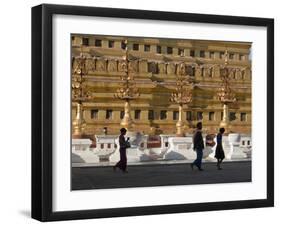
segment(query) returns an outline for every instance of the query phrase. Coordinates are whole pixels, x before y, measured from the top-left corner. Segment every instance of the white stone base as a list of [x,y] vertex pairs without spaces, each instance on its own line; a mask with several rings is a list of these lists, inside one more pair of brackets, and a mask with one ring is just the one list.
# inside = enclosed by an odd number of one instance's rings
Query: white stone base
[[214,152],[214,148],[209,146],[206,146],[204,150],[203,151],[203,159],[209,160],[210,161],[214,159],[214,155],[212,155]]
[[242,147],[240,147],[242,150],[246,155],[249,160],[252,156],[252,151],[251,147],[246,148]]
[[100,161],[99,162],[99,158],[95,153],[94,155],[93,151],[87,150],[85,151],[72,151],[72,157],[71,155],[72,161],[72,163],[99,163]]
[[231,159],[243,159],[247,158],[247,155],[244,151],[243,153],[243,149],[239,147],[239,144],[235,145],[232,145],[233,152],[232,150],[232,152]]
[[[144,155],[143,151],[138,150],[138,148],[127,148],[126,151],[127,158],[127,162],[139,162],[144,160],[145,158],[141,157]],[[109,162],[118,162],[120,159],[120,152],[117,148],[113,154],[109,156]]]
[[164,157],[168,149],[169,148],[164,148],[160,147],[158,148],[151,148],[144,150],[143,154],[142,159],[147,158],[147,160],[152,160],[150,161],[157,160],[163,160]]
[[[130,139],[129,141],[131,145],[131,148],[127,148],[126,151],[127,158],[127,162],[134,162],[147,161],[147,159],[144,153],[147,149],[147,135],[142,135],[139,133],[128,132],[125,137],[125,138],[129,137]],[[116,147],[115,151],[109,156],[109,162],[110,162],[114,163],[119,161],[120,159],[119,145],[119,141],[118,137],[115,141]]]
[[118,149],[116,149],[109,157],[109,162],[118,162],[120,159],[120,153]]
[[225,155],[225,158],[228,160],[230,160],[232,155],[233,149],[232,151],[231,145],[227,136],[223,136],[222,143]]
[[75,151],[89,151],[90,146],[92,143],[93,142],[89,139],[72,139],[72,150]]
[[[165,160],[194,160],[196,157],[196,152],[193,150],[192,135],[191,133],[188,137],[176,137],[172,135],[161,135],[161,147],[157,148],[147,148],[147,135],[139,135],[135,137],[131,136],[133,141],[130,148],[127,149],[127,159],[128,163],[149,162]],[[72,163],[100,163],[100,158],[107,159],[108,157],[110,165],[120,161],[119,145],[118,136],[106,136],[103,135],[96,137],[97,141],[97,147],[93,149],[89,148],[92,142],[88,139],[72,139]],[[223,136],[223,146],[226,158],[226,160],[239,160],[251,158],[252,150],[248,140],[251,140],[250,136],[246,136],[238,134],[232,134],[229,136]],[[214,157],[216,146],[212,147],[206,146],[203,152],[203,159],[207,161],[217,161]],[[241,143],[242,139],[246,140]]]
[[[192,137],[169,137],[168,140],[169,144],[169,148],[163,158],[163,159],[168,160],[184,160],[189,159],[189,158],[194,156],[192,152],[188,151],[192,148]],[[194,153],[195,155],[197,154],[195,153]]]
[[92,142],[90,139],[72,139],[72,152],[71,159],[72,163],[99,163],[99,158],[90,148],[90,144],[91,146]]
[[140,157],[141,153],[140,154],[138,148],[129,148],[126,150],[127,154],[127,162],[138,162],[140,161]]
[[[172,137],[168,138],[169,146],[169,148],[167,152],[164,157],[164,159],[169,160],[191,160],[196,159],[197,153],[196,155],[196,151],[193,150],[192,136],[187,136],[189,137]],[[203,151],[203,159],[209,159],[209,155],[214,152],[213,151],[212,147],[207,146]]]

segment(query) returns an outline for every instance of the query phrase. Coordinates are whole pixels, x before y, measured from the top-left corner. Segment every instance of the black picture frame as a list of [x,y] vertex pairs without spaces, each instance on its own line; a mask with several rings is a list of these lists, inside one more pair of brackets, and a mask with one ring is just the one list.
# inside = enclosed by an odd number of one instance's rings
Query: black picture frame
[[[274,206],[274,19],[230,16],[196,14],[172,12],[150,11],[126,9],[57,5],[43,4],[32,8],[32,218],[42,221],[49,221],[115,217],[143,215],[202,211],[221,210],[249,208],[266,207]],[[115,208],[88,210],[78,210],[59,212],[52,211],[52,188],[53,184],[52,177],[52,94],[52,19],[54,14],[106,17],[115,18],[124,18],[153,20],[207,23],[229,25],[244,25],[251,26],[266,27],[267,31],[267,123],[267,131],[264,132],[267,139],[267,195],[266,199],[262,199],[241,201],[234,201],[187,204],[178,204],[122,208]]]

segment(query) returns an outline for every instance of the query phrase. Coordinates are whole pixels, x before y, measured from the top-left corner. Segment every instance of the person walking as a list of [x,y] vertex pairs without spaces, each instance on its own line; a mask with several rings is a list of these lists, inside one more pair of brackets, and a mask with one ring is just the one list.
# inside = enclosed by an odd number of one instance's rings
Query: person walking
[[125,137],[127,130],[125,128],[121,128],[120,131],[121,133],[119,137],[119,143],[120,149],[119,147],[120,155],[120,161],[116,163],[116,164],[113,168],[113,169],[115,172],[117,167],[123,171],[124,173],[128,173],[127,168],[127,161],[126,150],[129,146],[130,148],[129,137],[125,141]]
[[202,166],[201,168],[202,163],[203,151],[204,147],[204,143],[202,133],[202,122],[198,122],[196,128],[197,126],[197,128],[194,134],[193,141],[194,147],[192,148],[196,151],[197,157],[193,163],[191,163],[191,168],[193,171],[194,165],[197,166],[198,170],[203,171]]
[[220,127],[219,132],[216,137],[217,143],[215,154],[215,158],[217,159],[217,166],[218,170],[222,170],[221,165],[222,162],[225,157],[225,156],[222,144],[222,136],[225,131],[225,129]]

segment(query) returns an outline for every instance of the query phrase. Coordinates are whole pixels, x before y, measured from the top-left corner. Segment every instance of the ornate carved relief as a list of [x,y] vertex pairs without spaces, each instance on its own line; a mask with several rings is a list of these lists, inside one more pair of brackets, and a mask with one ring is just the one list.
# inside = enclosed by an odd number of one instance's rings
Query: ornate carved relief
[[117,60],[115,59],[111,60],[108,60],[108,63],[107,68],[109,72],[113,72],[117,71]]
[[126,61],[122,60],[119,60],[118,63],[118,71],[121,72],[125,72],[127,68],[127,66]]
[[196,77],[200,77],[203,76],[203,67],[201,65],[197,65],[195,68],[195,75]]
[[206,74],[207,70],[206,72],[207,67],[203,65],[201,70],[201,74],[203,77],[207,77],[207,72]]
[[242,74],[240,73],[242,73],[241,69],[239,69],[237,68],[235,72],[235,78],[239,80],[240,79],[242,78]]
[[157,63],[153,62],[148,62],[148,72],[155,74],[156,74],[158,70],[157,65]]
[[144,73],[146,73],[148,70],[147,60],[140,60],[139,63],[139,72]]
[[186,69],[186,74],[190,76],[195,76],[195,66],[193,65],[186,65],[185,68],[186,66],[185,71]]
[[91,72],[95,71],[96,67],[95,66],[95,58],[87,58],[86,61],[86,71],[93,71]]
[[181,64],[177,64],[177,74],[180,75],[185,75],[186,74],[186,70],[185,65],[184,63],[179,63]]
[[218,65],[213,65],[213,71],[212,72],[213,76],[211,77],[219,77],[220,75],[220,69]]
[[228,71],[228,75],[231,79],[235,79],[235,73],[236,69],[234,68],[230,68],[229,73]]
[[175,74],[175,71],[176,67],[174,63],[168,63],[167,66],[167,74]]
[[106,61],[108,60],[102,59],[97,59],[96,64],[96,70],[99,71],[105,71],[106,69]]
[[158,70],[160,74],[166,74],[166,70],[167,72],[166,67],[166,63],[158,63]]
[[250,80],[251,78],[251,70],[248,68],[247,67],[244,71],[244,80]]
[[212,68],[209,66],[207,67],[205,67],[205,76],[209,78],[212,77],[212,73],[211,72]]
[[205,69],[204,73],[205,71],[205,77],[213,77],[213,66],[206,66]]
[[129,72],[137,73],[138,71],[138,61],[136,60],[132,61],[130,61],[129,64]]

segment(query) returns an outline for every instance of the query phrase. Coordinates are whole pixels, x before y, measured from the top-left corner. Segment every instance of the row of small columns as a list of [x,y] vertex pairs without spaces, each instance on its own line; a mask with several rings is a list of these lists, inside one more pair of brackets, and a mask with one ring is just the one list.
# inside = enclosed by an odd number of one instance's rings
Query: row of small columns
[[[91,110],[85,110],[84,113],[84,119],[88,121],[92,121],[93,120],[98,121],[102,121],[107,120],[106,117],[106,110],[103,110],[99,109],[98,111],[98,115],[97,119],[92,119],[91,116]],[[154,111],[154,121],[175,121],[173,118],[173,112],[175,111],[167,111],[167,118],[162,120],[160,118],[160,111]],[[148,117],[148,110],[141,110],[140,115],[140,119],[135,119],[135,112],[133,109],[130,114],[135,122],[141,121],[145,121],[149,120]],[[120,117],[121,111],[119,110],[112,110],[112,117],[109,121],[116,121],[120,122]],[[214,111],[214,120],[210,120],[213,121],[221,121],[221,111]],[[209,118],[209,112],[203,112],[203,121],[210,121]],[[183,112],[183,117],[184,121],[188,121],[186,119],[187,110]],[[240,121],[239,116],[240,118],[240,113],[236,112],[237,116],[236,114],[237,119],[236,120]],[[250,121],[250,115],[251,114],[247,113],[247,120],[245,121]],[[73,115],[75,115],[75,108],[73,111]],[[197,119],[195,119],[191,121],[197,121]],[[193,114],[198,112],[192,112]]]

